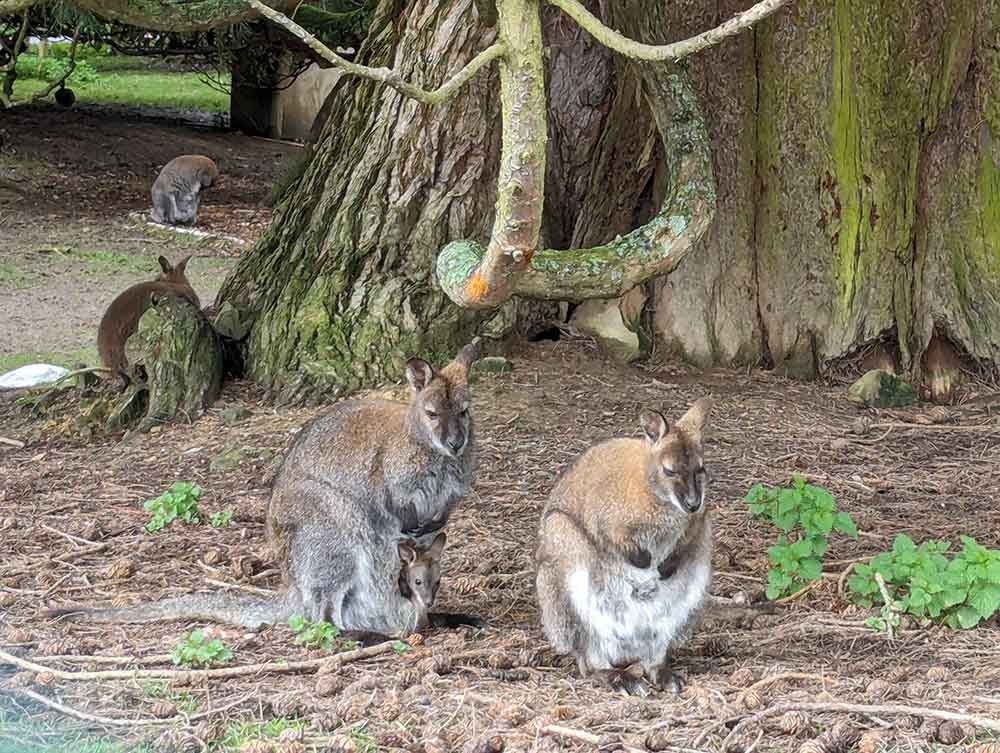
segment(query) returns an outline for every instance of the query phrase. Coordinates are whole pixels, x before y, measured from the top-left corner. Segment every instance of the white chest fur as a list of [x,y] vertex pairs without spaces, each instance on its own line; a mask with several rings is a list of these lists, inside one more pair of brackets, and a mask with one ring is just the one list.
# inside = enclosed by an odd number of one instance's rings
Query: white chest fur
[[662,580],[656,567],[637,568],[623,561],[616,564],[604,564],[595,569],[579,568],[567,573],[566,587],[572,603],[583,624],[586,637],[584,648],[588,663],[592,669],[605,669],[637,661],[649,668],[657,666],[702,602],[711,578],[710,560],[699,558],[685,561],[669,579]]

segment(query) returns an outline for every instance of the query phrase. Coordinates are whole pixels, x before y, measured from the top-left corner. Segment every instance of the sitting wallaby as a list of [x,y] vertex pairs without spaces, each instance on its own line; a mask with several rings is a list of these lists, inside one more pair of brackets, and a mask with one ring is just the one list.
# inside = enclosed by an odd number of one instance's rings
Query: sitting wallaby
[[442,552],[446,542],[446,534],[442,530],[435,538],[429,547],[425,549],[420,548],[415,540],[407,540],[399,543],[398,548],[401,564],[401,568],[398,581],[399,589],[402,596],[411,600],[418,613],[417,630],[429,625],[429,610],[433,607],[440,582],[440,561]]
[[[406,634],[415,628],[419,616],[411,601],[402,597],[396,584],[399,567],[397,541],[408,536],[425,544],[443,529],[456,502],[469,491],[475,460],[473,424],[469,408],[468,371],[479,354],[478,340],[460,350],[454,361],[438,371],[422,359],[409,359],[405,372],[412,391],[409,403],[381,400],[346,400],[304,429],[289,451],[275,481],[268,512],[268,531],[288,589],[298,593],[310,621],[326,620],[345,628],[388,634]],[[431,615],[431,625],[476,621],[463,615]]]
[[658,412],[643,411],[640,418],[645,439],[613,439],[586,450],[552,490],[540,522],[536,584],[544,632],[556,651],[575,656],[581,676],[598,671],[615,687],[631,694],[645,694],[643,674],[657,687],[678,691],[681,683],[670,667],[669,651],[693,627],[710,585],[712,544],[710,520],[704,508],[706,477],[701,434],[711,404],[704,399],[698,401],[671,428]]
[[210,186],[218,179],[219,171],[213,160],[203,155],[184,155],[175,158],[165,165],[154,182],[151,189],[152,201],[151,218],[156,222],[169,225],[196,223],[202,190]]
[[[130,607],[105,609],[76,607],[62,607],[43,611],[45,617],[63,616],[84,617],[93,622],[139,623],[183,619],[198,619],[243,625],[255,629],[265,625],[284,621],[302,611],[301,605],[286,592],[269,598],[231,596],[226,594],[195,594],[162,600],[158,602]],[[413,540],[399,541],[398,548],[401,562],[398,584],[402,596],[411,600],[419,616],[417,628],[424,628],[428,623],[428,611],[433,605],[440,582],[440,559],[446,540],[445,532],[440,532],[428,548],[422,548]],[[345,637],[363,638],[367,642],[380,640],[384,636],[368,634],[360,635],[348,632]]]
[[[446,542],[441,533],[454,505],[468,490],[474,465],[474,445],[467,384],[468,370],[479,354],[477,341],[463,348],[453,362],[438,372],[422,359],[411,359],[406,366],[412,393],[410,404],[376,400],[348,400],[305,427],[292,445],[275,480],[268,516],[269,534],[286,583],[281,593],[270,599],[235,597],[223,594],[192,595],[124,609],[82,610],[83,615],[100,621],[129,622],[189,618],[215,620],[257,629],[299,613],[312,622],[325,620],[343,629],[347,635],[359,633],[372,639],[414,632],[429,607],[423,569],[413,569],[407,547],[417,545],[436,559]],[[479,623],[467,615],[429,614],[422,619],[433,626]],[[415,601],[402,594],[399,585],[404,563],[413,574],[407,590],[419,595]],[[81,609],[59,608],[48,615],[79,613]],[[413,539],[415,543],[399,546],[402,539]]]
[[114,299],[103,316],[98,329],[97,346],[102,364],[110,371],[128,381],[125,342],[136,330],[139,320],[150,305],[154,294],[171,294],[185,299],[200,309],[200,300],[185,275],[186,266],[191,256],[184,258],[174,267],[162,255],[157,259],[162,271],[154,281],[139,283],[128,288]]

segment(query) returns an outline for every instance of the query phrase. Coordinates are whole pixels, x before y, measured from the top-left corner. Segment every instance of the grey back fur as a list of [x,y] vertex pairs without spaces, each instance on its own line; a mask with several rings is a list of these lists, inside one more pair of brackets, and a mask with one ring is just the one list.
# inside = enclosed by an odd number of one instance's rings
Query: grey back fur
[[217,180],[219,173],[217,166],[210,158],[200,155],[183,155],[168,162],[160,172],[151,189],[152,203],[151,217],[156,222],[169,225],[194,224],[197,220],[197,216],[202,190],[212,185]]

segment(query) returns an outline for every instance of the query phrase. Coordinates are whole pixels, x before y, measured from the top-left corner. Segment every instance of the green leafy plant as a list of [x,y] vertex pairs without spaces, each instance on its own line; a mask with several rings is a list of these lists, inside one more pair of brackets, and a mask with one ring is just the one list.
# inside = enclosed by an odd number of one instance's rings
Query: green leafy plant
[[887,606],[875,576],[880,575],[895,609],[925,621],[943,624],[953,629],[970,629],[1000,611],[1000,550],[988,550],[966,535],[961,537],[963,550],[950,559],[946,554],[950,548],[949,542],[932,539],[917,545],[907,535],[901,534],[894,539],[892,550],[876,555],[869,563],[857,565],[847,583],[854,602],[869,607],[879,604]]
[[341,631],[337,627],[325,621],[313,623],[300,616],[296,615],[289,618],[288,624],[296,634],[295,643],[311,649],[332,650]]
[[210,520],[211,526],[216,528],[227,527],[231,522],[233,515],[233,507],[228,507],[223,510],[215,513],[211,515]]
[[170,489],[159,496],[144,503],[144,509],[151,513],[151,518],[145,527],[146,532],[153,533],[162,529],[178,518],[187,523],[195,524],[200,522],[200,514],[197,503],[202,490],[197,486],[187,482],[176,482]]
[[280,717],[258,722],[230,722],[221,738],[212,749],[222,751],[237,751],[242,749],[254,740],[275,740],[286,730],[303,731],[307,724],[301,720]]
[[768,548],[768,555],[772,567],[768,570],[767,599],[775,599],[792,594],[821,577],[822,562],[827,550],[829,537],[834,530],[855,539],[859,533],[849,513],[838,511],[835,500],[829,492],[821,487],[809,485],[801,477],[795,477],[791,487],[779,488],[757,484],[750,489],[745,499],[753,516],[757,518],[765,518],[782,531],[775,545]]
[[176,644],[171,653],[172,662],[176,665],[188,667],[207,667],[223,664],[232,660],[233,652],[217,639],[208,639],[200,629],[183,635],[180,641]]
[[392,647],[393,651],[398,655],[401,655],[411,650],[411,646],[403,641],[397,640],[393,642]]

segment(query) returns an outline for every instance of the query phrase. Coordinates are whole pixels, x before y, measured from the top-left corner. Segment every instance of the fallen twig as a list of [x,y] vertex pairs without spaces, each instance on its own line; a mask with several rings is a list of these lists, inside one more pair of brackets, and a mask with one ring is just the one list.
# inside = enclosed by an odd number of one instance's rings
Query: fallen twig
[[834,702],[824,703],[802,702],[781,703],[747,717],[742,720],[732,729],[723,742],[719,749],[728,750],[729,743],[749,724],[758,723],[766,718],[783,714],[789,711],[803,711],[862,714],[867,716],[876,715],[912,715],[971,724],[978,727],[1000,733],[1000,720],[993,719],[972,714],[952,712],[932,708],[894,704],[875,705]]
[[[541,728],[540,734],[559,737],[575,740],[597,746],[602,745],[605,741],[603,738],[595,734],[580,730],[559,725],[546,725]],[[621,744],[619,749],[631,753],[645,753],[643,749],[632,746]]]
[[12,688],[12,690],[55,710],[81,720],[109,726],[151,726],[169,724],[182,721],[188,723],[221,713],[244,703],[248,700],[248,696],[243,696],[236,701],[219,708],[207,710],[195,715],[180,714],[160,719],[122,719],[91,714],[69,706],[25,688]]
[[70,707],[30,690],[23,688],[11,688],[11,690],[57,711],[80,720],[108,726],[132,727],[161,725],[174,722],[181,717],[176,717],[164,719],[120,719],[95,715]]
[[21,658],[0,650],[0,662],[36,673],[47,673],[58,679],[70,681],[127,679],[168,679],[183,678],[190,681],[249,676],[270,673],[278,674],[315,672],[321,668],[336,669],[344,664],[369,658],[393,651],[396,641],[389,641],[372,646],[360,648],[317,659],[286,662],[275,661],[248,665],[207,669],[170,669],[69,671],[56,669]]
[[787,672],[763,678],[746,688],[743,692],[760,689],[784,680],[815,680],[822,683],[835,682],[831,678],[808,673],[794,672]]

